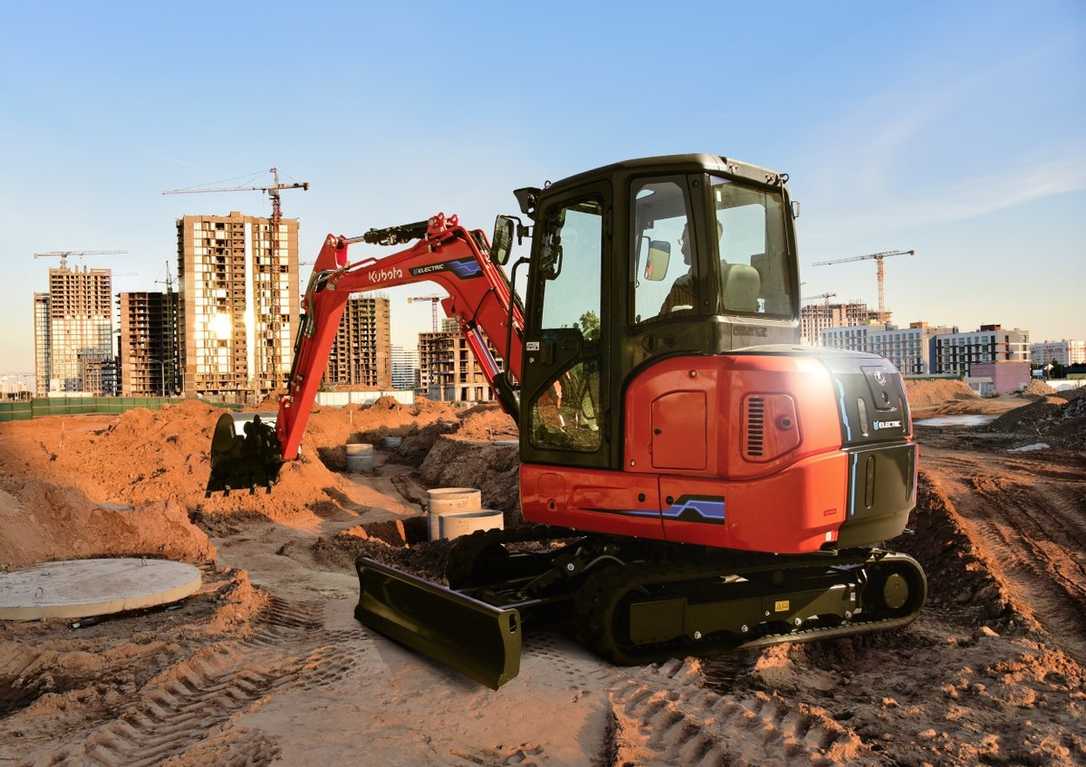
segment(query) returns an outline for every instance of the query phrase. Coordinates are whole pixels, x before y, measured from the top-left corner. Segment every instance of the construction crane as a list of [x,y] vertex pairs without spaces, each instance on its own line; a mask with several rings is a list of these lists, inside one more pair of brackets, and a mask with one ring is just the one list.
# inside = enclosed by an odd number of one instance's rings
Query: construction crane
[[430,302],[432,307],[432,329],[435,333],[440,331],[440,322],[439,305],[442,300],[442,296],[432,295],[426,296],[414,296],[407,299],[409,303],[413,303]]
[[804,297],[802,300],[805,302],[809,302],[814,301],[821,299],[828,304],[830,298],[835,297],[837,294],[833,292],[827,292],[813,296]]
[[878,288],[878,310],[881,317],[885,317],[886,308],[885,303],[885,281],[884,258],[901,255],[915,255],[915,250],[893,250],[885,251],[853,257],[816,262],[812,266],[832,265],[865,260],[875,260],[876,264]]
[[70,257],[101,256],[122,255],[127,254],[127,250],[65,250],[63,251],[53,251],[34,253],[34,258],[58,258],[60,261],[60,268],[67,268],[67,259]]
[[[246,191],[258,191],[267,194],[273,205],[270,220],[269,252],[271,263],[278,264],[279,234],[279,226],[282,216],[281,191],[291,189],[301,189],[306,192],[309,188],[309,182],[299,182],[281,183],[278,167],[272,167],[268,171],[272,176],[273,184],[263,186],[208,187],[207,185],[163,191],[163,195],[237,192]],[[265,369],[268,375],[273,375],[278,366],[276,359],[277,355],[276,346],[266,346],[266,354]],[[270,303],[270,314],[275,317],[281,316],[282,310],[279,290],[272,290],[269,295]],[[275,332],[280,331],[277,320],[272,327]]]

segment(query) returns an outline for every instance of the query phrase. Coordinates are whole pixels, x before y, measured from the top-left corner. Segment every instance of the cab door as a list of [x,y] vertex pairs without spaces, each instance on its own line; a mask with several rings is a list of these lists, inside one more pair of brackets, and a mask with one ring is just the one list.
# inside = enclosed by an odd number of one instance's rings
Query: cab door
[[522,420],[521,453],[523,462],[607,468],[609,457],[607,421],[609,416],[608,389],[609,362],[606,358],[608,317],[603,280],[611,254],[610,189],[605,182],[586,186],[549,200],[538,216],[530,278],[521,403]]

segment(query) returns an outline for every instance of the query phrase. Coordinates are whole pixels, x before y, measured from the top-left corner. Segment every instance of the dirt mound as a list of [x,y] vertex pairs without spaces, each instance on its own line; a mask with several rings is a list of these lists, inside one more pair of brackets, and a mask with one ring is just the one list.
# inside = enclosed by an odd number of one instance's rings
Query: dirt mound
[[519,522],[517,512],[519,501],[519,458],[517,445],[501,446],[486,442],[460,438],[458,434],[438,437],[419,469],[422,481],[431,487],[446,486],[474,487],[481,490],[483,507],[505,511],[505,525],[510,528]]
[[1024,389],[1019,393],[1023,396],[1044,396],[1056,393],[1056,390],[1040,379],[1031,379]]
[[9,569],[27,566],[40,561],[101,556],[140,556],[159,557],[192,562],[213,561],[216,551],[205,533],[190,522],[187,512],[176,500],[144,502],[131,506],[119,504],[94,504],[77,490],[33,479],[0,478],[0,568]]
[[[209,515],[259,515],[294,526],[311,526],[319,522],[315,512],[328,511],[329,506],[354,513],[375,502],[365,489],[318,461],[314,451],[332,440],[341,445],[356,427],[351,421],[362,409],[325,409],[315,414],[304,442],[301,459],[284,465],[273,494],[240,492],[204,499],[204,491],[210,468],[208,452],[213,428],[222,411],[198,401],[191,400],[155,411],[135,409],[118,416],[83,416],[46,418],[0,425],[0,467],[24,476],[34,476],[60,487],[69,487],[86,497],[83,506],[89,509],[102,504],[142,505],[174,499],[188,512]],[[387,401],[381,406],[389,413]]]
[[907,398],[910,406],[914,411],[934,407],[952,400],[968,400],[977,399],[978,395],[963,381],[955,379],[905,379]]
[[1046,441],[1074,449],[1086,449],[1086,390],[1079,389],[1046,396],[1032,403],[1008,412],[996,419],[986,427],[987,431],[1027,435],[1031,437],[1043,437]]
[[497,405],[483,405],[472,408],[461,415],[460,426],[456,433],[459,438],[482,440],[505,439],[516,439],[519,433],[516,422]]
[[1013,607],[1005,587],[993,577],[990,563],[978,549],[964,529],[952,502],[937,481],[920,471],[916,507],[909,525],[916,535],[896,538],[892,547],[914,556],[922,565],[928,578],[930,604],[956,611],[973,626],[990,625],[1004,626],[1010,621],[1023,618]]

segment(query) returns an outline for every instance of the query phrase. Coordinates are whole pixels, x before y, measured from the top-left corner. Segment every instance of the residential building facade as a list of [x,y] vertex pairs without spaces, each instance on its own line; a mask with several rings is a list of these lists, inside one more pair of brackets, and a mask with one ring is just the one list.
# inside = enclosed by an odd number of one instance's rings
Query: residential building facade
[[977,331],[951,333],[935,336],[936,372],[967,376],[973,375],[971,371],[974,364],[1004,361],[1030,361],[1029,332],[1021,329],[1005,329],[1000,325],[981,325]]
[[390,311],[389,300],[384,297],[367,297],[363,295],[352,295],[347,302],[331,349],[322,387],[328,390],[362,390],[369,389],[386,390],[392,387],[392,361],[390,337]]
[[281,219],[274,232],[269,219],[232,212],[226,216],[190,215],[177,220],[178,276],[180,287],[180,329],[183,387],[185,395],[240,402],[256,400],[284,386],[291,366],[299,313],[298,266],[298,219]]
[[70,268],[66,265],[49,269],[49,294],[36,293],[34,299],[35,366],[35,386],[39,396],[54,392],[100,392],[101,372],[94,372],[96,387],[88,386],[84,379],[89,371],[98,371],[100,364],[113,357],[111,285],[110,269],[84,268]]
[[900,328],[890,325],[883,327],[872,325],[861,325],[831,328],[822,331],[821,342],[823,346],[861,351],[877,354],[891,361],[903,375],[920,375],[936,373],[935,364],[935,339],[941,334],[955,333],[958,328],[929,326],[926,322],[912,322],[908,328]]
[[[419,387],[428,398],[441,401],[486,402],[494,400],[495,395],[465,338],[461,333],[449,330],[440,332],[420,333],[418,346],[419,366]],[[496,350],[491,348],[496,357]]]
[[1030,359],[1033,364],[1043,366],[1056,362],[1063,366],[1086,363],[1086,340],[1064,339],[1053,341],[1045,341],[1030,344]]
[[49,293],[34,293],[33,306],[33,322],[35,365],[35,376],[34,391],[37,397],[46,397],[49,391],[51,362],[50,357],[50,336]]
[[419,375],[419,355],[417,349],[410,349],[394,344],[391,348],[391,366],[392,388],[399,390],[414,390],[420,386]]
[[118,294],[120,336],[119,347],[120,391],[125,396],[173,396],[181,393],[179,342],[178,334],[179,296],[175,292],[123,292]]
[[816,345],[820,343],[823,331],[831,328],[860,325],[889,321],[890,313],[886,312],[884,317],[876,310],[869,309],[864,303],[854,301],[847,303],[813,303],[803,306],[800,311],[801,343]]

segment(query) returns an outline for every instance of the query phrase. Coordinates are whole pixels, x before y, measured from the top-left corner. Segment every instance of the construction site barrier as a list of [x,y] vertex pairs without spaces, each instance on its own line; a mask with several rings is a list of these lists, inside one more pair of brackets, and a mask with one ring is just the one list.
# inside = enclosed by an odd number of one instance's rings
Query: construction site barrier
[[135,408],[157,409],[166,404],[176,404],[182,402],[182,398],[154,397],[88,397],[49,397],[7,402],[0,402],[0,422],[29,419],[53,415],[102,414],[119,414]]

